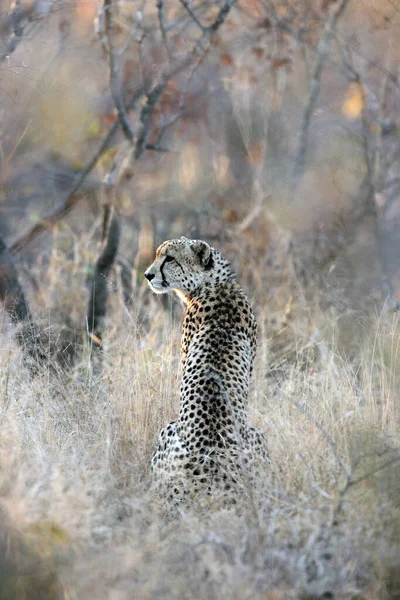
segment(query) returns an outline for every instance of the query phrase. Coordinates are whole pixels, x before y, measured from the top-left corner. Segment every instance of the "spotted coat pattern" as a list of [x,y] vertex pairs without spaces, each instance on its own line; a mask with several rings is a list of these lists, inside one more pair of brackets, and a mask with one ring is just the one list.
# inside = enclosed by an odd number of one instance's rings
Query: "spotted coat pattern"
[[174,290],[187,305],[183,323],[181,346],[182,374],[180,393],[180,407],[178,419],[168,424],[159,434],[158,447],[152,459],[152,468],[157,474],[176,475],[197,482],[223,481],[226,488],[230,487],[233,473],[245,465],[250,466],[256,453],[264,462],[269,460],[263,433],[248,425],[248,408],[247,403],[250,379],[256,350],[257,326],[253,312],[227,260],[216,250],[203,241],[183,238],[164,242],[157,250],[155,260],[145,273],[152,290],[158,294]]

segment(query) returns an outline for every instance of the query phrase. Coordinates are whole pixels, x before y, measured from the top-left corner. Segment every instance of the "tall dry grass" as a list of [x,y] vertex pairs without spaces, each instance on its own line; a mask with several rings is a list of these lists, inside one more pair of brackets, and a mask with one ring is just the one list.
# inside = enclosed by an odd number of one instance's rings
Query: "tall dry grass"
[[[209,497],[206,501],[172,507],[152,488],[149,463],[159,429],[178,412],[180,305],[171,301],[168,309],[139,282],[131,311],[124,306],[117,284],[112,295],[105,344],[104,366],[101,376],[92,368],[89,345],[84,345],[80,360],[70,372],[43,370],[36,378],[30,378],[6,317],[2,314],[0,394],[0,478],[1,528],[0,598],[146,599],[167,598],[238,599],[396,598],[400,592],[399,530],[400,492],[398,367],[399,328],[396,316],[355,313],[336,315],[309,306],[274,336],[267,324],[282,319],[282,312],[271,315],[271,306],[253,297],[260,324],[259,348],[249,407],[250,420],[267,433],[272,463],[257,491],[246,488],[235,507],[227,507]],[[76,310],[78,324],[84,322],[86,264],[88,240],[82,239],[69,259],[55,249],[34,310],[56,334],[66,314]],[[245,267],[237,265],[243,279],[263,280],[263,271],[254,258]],[[286,359],[271,369],[278,337],[285,335]],[[353,340],[350,354],[343,339]]]

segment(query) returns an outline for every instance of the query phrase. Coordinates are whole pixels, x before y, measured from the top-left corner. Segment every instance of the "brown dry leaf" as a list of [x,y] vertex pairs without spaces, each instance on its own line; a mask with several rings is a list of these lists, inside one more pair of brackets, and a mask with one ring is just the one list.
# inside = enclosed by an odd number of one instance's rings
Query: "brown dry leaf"
[[238,27],[237,23],[236,23],[230,19],[229,19],[225,22],[224,26],[224,30],[228,32],[236,31],[238,28]]
[[259,0],[242,0],[241,4],[244,9],[253,15],[257,16],[261,16],[261,15],[263,11],[263,7]]
[[[220,35],[216,34],[213,39],[213,45],[217,47],[221,45],[221,39]],[[226,28],[228,25],[232,25],[232,23],[230,21],[226,21],[225,26]]]
[[176,34],[175,35],[171,35],[170,40],[173,45],[175,48],[176,49],[180,48],[182,44],[182,37]]
[[253,70],[247,66],[243,66],[236,72],[236,76],[239,83],[248,85],[251,84],[255,84],[259,81],[258,80],[255,76]]
[[253,47],[251,51],[254,56],[258,59],[262,59],[264,57],[265,53],[265,49],[261,47]]
[[102,119],[103,121],[106,125],[110,125],[115,122],[118,118],[118,114],[115,108],[112,111],[104,115],[103,115]]
[[287,57],[283,57],[279,58],[275,58],[271,60],[271,68],[275,70],[291,63],[291,59]]
[[277,7],[276,12],[278,18],[283,19],[288,18],[290,15],[290,7],[289,7],[285,5],[281,5]]
[[257,28],[265,29],[269,29],[271,26],[271,21],[267,18],[263,18],[265,19],[260,20],[257,25]]
[[232,56],[226,53],[221,55],[220,60],[221,66],[229,66],[233,64],[233,61]]
[[252,166],[258,166],[262,163],[264,155],[264,147],[262,141],[256,141],[251,144],[248,149],[247,155],[247,159],[248,163]]
[[123,35],[125,30],[124,29],[124,28],[120,23],[116,22],[113,26],[113,31],[116,37],[120,36],[118,35]]
[[354,120],[361,116],[364,106],[364,97],[362,88],[360,84],[352,82],[348,87],[345,100],[342,106],[342,112],[346,118],[350,120]]
[[226,221],[233,223],[237,223],[239,220],[239,216],[237,212],[237,211],[232,208],[227,208],[223,213],[223,220]]

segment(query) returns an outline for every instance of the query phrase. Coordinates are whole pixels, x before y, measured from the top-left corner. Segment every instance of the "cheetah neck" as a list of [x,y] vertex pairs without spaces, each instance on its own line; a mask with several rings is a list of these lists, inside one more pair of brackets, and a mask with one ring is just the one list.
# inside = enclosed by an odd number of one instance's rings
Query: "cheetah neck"
[[174,291],[183,302],[188,305],[193,301],[200,298],[206,290],[210,290],[214,288],[222,286],[227,283],[237,280],[230,264],[217,250],[212,249],[211,259],[205,270],[205,275],[201,284],[190,293],[175,289]]
[[190,295],[183,291],[178,289],[175,289],[173,290],[178,297],[185,305],[189,305],[192,299]]

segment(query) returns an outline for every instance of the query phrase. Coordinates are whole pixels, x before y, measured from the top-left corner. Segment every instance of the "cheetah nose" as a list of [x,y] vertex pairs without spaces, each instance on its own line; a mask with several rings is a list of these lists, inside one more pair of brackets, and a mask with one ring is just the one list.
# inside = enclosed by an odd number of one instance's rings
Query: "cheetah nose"
[[148,281],[150,281],[156,276],[153,273],[146,271],[144,274]]

